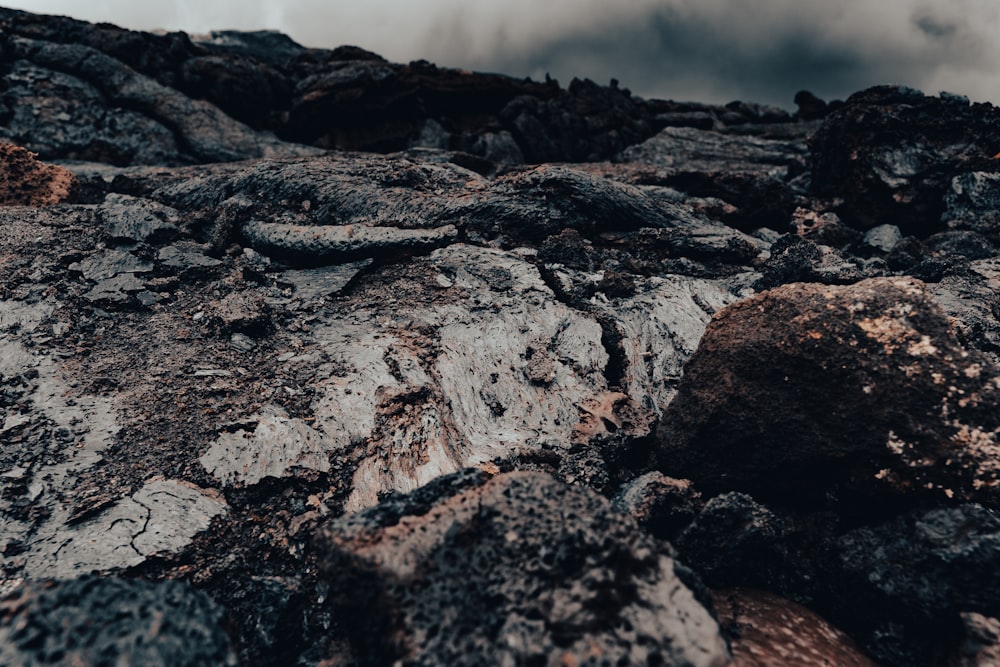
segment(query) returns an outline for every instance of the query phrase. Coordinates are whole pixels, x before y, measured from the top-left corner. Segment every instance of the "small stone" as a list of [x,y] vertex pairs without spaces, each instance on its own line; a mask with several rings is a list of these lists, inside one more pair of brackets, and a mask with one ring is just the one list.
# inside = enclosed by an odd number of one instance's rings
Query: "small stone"
[[886,224],[882,224],[868,230],[863,237],[863,243],[868,246],[879,251],[889,253],[903,238],[902,233],[897,225]]
[[257,344],[254,340],[245,334],[239,333],[233,333],[230,339],[230,344],[233,348],[242,352],[249,352],[254,350]]

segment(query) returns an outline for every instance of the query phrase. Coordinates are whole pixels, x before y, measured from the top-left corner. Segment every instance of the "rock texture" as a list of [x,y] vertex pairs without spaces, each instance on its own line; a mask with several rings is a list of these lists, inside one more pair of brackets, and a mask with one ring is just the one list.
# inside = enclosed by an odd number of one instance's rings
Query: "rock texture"
[[331,581],[332,596],[352,621],[352,638],[361,664],[521,664],[531,660],[543,664],[648,664],[706,666],[727,664],[729,655],[714,620],[675,573],[673,560],[594,493],[569,488],[540,473],[511,473],[483,481],[484,475],[447,478],[418,493],[329,524],[321,535],[325,557],[322,568]]
[[740,101],[723,106],[640,99],[614,84],[537,82],[386,60],[355,47],[308,49],[277,33],[147,34],[0,8],[0,335],[0,634],[0,663],[172,662],[198,664],[726,664],[773,664],[809,654],[810,662],[925,667],[988,661],[996,651],[1000,278],[996,109],[884,86],[829,103],[800,91],[797,114]]
[[223,611],[202,593],[178,582],[151,583],[107,577],[84,577],[71,581],[26,586],[0,603],[0,661],[9,665],[71,664],[84,666],[114,664],[198,666],[236,665],[236,657],[230,648],[228,639],[219,626]]
[[847,287],[789,285],[746,299],[717,314],[688,365],[678,394],[659,430],[661,468],[698,480],[710,489],[750,491],[783,500],[834,492],[891,493],[937,492],[947,499],[993,498],[997,484],[998,448],[994,441],[998,370],[986,357],[964,349],[922,283],[911,279],[888,278],[863,281]]
[[56,204],[69,199],[77,182],[76,177],[69,171],[60,167],[37,162],[36,155],[22,148],[10,144],[0,143],[0,205],[5,206],[15,205],[44,206]]

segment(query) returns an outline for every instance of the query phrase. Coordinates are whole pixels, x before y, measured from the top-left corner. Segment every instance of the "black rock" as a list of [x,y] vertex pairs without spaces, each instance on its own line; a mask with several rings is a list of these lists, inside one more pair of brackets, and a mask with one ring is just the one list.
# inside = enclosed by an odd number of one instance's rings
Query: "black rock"
[[714,620],[676,576],[672,559],[626,517],[612,510],[608,501],[591,492],[566,486],[541,473],[511,473],[490,479],[466,474],[441,480],[421,491],[327,524],[320,536],[322,564],[338,614],[348,625],[360,664],[382,664],[397,660],[410,665],[520,664],[533,659],[546,664],[613,664],[724,665],[729,657]]
[[0,602],[0,663],[7,665],[38,665],[59,664],[89,666],[108,665],[168,665],[180,667],[213,667],[238,664],[222,626],[223,612],[204,594],[183,583],[174,581],[155,583],[106,577],[87,576],[71,581],[25,583]]

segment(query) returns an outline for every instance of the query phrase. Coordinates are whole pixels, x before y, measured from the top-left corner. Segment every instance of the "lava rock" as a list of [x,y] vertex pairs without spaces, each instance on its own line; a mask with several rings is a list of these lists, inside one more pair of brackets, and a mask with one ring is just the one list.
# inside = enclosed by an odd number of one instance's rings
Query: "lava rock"
[[591,492],[564,486],[545,474],[521,472],[488,479],[481,473],[466,473],[442,479],[416,493],[331,522],[321,532],[318,547],[324,554],[322,565],[341,618],[348,624],[360,664],[383,664],[389,660],[412,665],[520,664],[530,659],[545,664],[603,664],[724,665],[729,659],[715,621],[674,573],[674,562],[627,518],[613,511],[606,500]]
[[167,665],[202,667],[238,664],[221,625],[223,613],[206,595],[181,582],[171,581],[156,583],[107,577],[86,576],[78,579],[58,582],[34,582],[25,584],[0,601],[0,664],[25,666],[55,664],[90,665]]
[[45,164],[35,159],[37,155],[23,148],[5,143],[0,143],[0,206],[22,205],[27,206],[44,206],[53,205],[67,200],[78,186],[77,178],[70,171],[58,166]]
[[876,667],[876,663],[864,655],[857,646],[847,635],[813,612],[799,604],[770,593],[748,589],[731,589],[714,593],[713,599],[720,623],[729,638],[733,656],[732,667],[797,667],[804,664],[846,667]]
[[1000,620],[972,612],[961,615],[966,634],[965,641],[949,663],[949,667],[977,667],[1000,664]]
[[842,618],[849,619],[855,635],[867,646],[872,656],[889,664],[914,665],[931,665],[933,656],[951,653],[961,642],[960,612],[973,612],[996,617],[1000,608],[995,592],[1000,568],[1000,521],[994,512],[975,503],[955,507],[915,511],[895,518],[882,524],[855,529],[842,536],[832,552],[837,554],[826,583]]
[[709,500],[699,514],[674,541],[679,557],[686,562],[712,587],[748,586],[762,587],[774,584],[774,577],[780,573],[784,564],[784,522],[779,516],[747,495],[740,493],[726,493]]
[[[951,96],[927,97],[915,90],[897,86],[878,86],[852,95],[841,108],[830,114],[810,142],[813,190],[819,195],[843,197],[845,222],[862,230],[889,222],[898,225],[904,234],[922,237],[943,229],[942,214],[945,210],[945,197],[950,190],[954,195],[953,178],[972,172],[996,172],[994,156],[1000,143],[1000,111],[988,104],[969,104],[967,100]],[[959,197],[953,199],[957,208],[950,218],[961,219]]]
[[949,229],[964,229],[978,232],[985,235],[994,241],[1000,241],[1000,173],[979,171],[961,174],[952,179],[949,191],[945,194],[942,221]]
[[[942,622],[950,615],[956,617],[962,611],[978,612],[991,616],[1000,615],[1000,601],[995,594],[1000,582],[1000,519],[995,512],[977,504],[965,504],[954,507],[909,513],[879,525],[852,530],[839,539],[838,558],[844,576],[840,579],[845,591],[851,591],[852,605],[860,609],[892,610],[892,618]],[[862,590],[868,604],[857,604]]]
[[620,489],[613,501],[615,508],[631,516],[644,530],[658,538],[671,540],[694,520],[704,506],[701,495],[693,486],[690,480],[681,480],[670,478],[657,471],[646,473],[626,484]]
[[786,500],[818,498],[838,488],[864,489],[882,496],[927,491],[944,498],[995,498],[999,477],[995,436],[998,394],[997,371],[986,357],[961,346],[946,318],[920,281],[899,278],[866,280],[843,288],[793,283],[724,308],[713,319],[686,369],[679,391],[658,428],[660,468],[666,473],[690,478],[704,490],[740,490]]
[[176,210],[153,201],[120,194],[113,193],[108,195],[99,210],[101,218],[107,227],[110,234],[114,239],[130,242],[152,242],[169,238],[178,232],[179,215]]

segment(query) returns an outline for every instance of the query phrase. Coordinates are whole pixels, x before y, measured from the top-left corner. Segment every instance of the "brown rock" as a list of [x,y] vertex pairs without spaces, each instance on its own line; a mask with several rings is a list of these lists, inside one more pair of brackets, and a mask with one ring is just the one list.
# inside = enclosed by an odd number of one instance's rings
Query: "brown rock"
[[977,613],[965,613],[961,615],[966,634],[965,641],[950,663],[950,667],[994,667],[1000,664],[1000,620]]
[[845,634],[805,607],[770,593],[745,589],[734,589],[715,593],[713,601],[722,627],[729,635],[733,659],[730,667],[797,667],[804,665],[835,667],[875,667],[876,663],[867,658]]
[[58,166],[45,164],[36,160],[36,154],[12,144],[0,143],[0,205],[17,205],[40,206],[52,205],[68,200],[77,184],[77,179],[70,171]]
[[990,501],[1000,483],[1000,446],[997,442],[999,370],[981,353],[962,347],[949,322],[920,281],[906,278],[878,278],[839,288],[806,283],[787,285],[729,306],[716,315],[686,368],[682,384],[659,429],[659,464],[666,474],[689,477],[704,490],[740,490],[764,497],[791,500],[815,498],[844,489],[869,493],[928,491],[941,497]]

